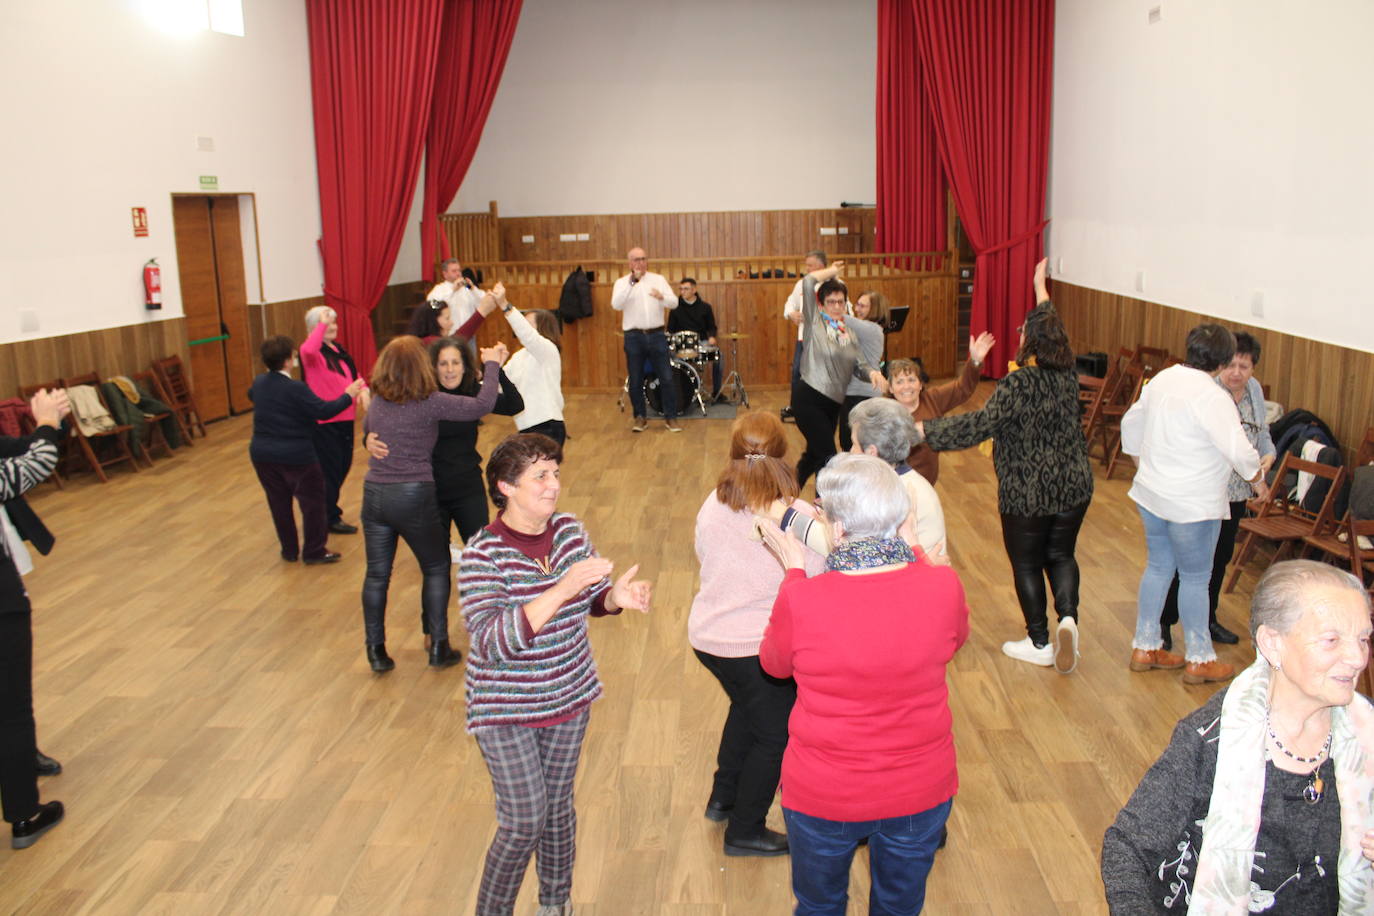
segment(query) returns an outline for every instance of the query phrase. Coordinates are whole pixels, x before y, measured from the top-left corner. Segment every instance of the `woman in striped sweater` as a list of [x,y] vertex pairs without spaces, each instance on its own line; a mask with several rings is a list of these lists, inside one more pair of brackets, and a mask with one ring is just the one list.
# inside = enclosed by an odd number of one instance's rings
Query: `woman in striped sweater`
[[587,617],[614,614],[627,607],[648,611],[652,584],[635,578],[637,564],[611,583],[612,562],[597,555],[582,524],[569,514],[558,513],[560,446],[549,437],[537,434],[516,434],[501,442],[489,456],[486,475],[491,498],[501,513],[469,542],[461,558],[459,588],[470,644],[466,676],[467,730],[474,734],[494,782],[498,828],[487,854],[477,905],[478,916],[511,914],[531,854],[536,851],[541,916],[569,914],[576,820],[572,789],[591,703],[602,693],[587,635]]

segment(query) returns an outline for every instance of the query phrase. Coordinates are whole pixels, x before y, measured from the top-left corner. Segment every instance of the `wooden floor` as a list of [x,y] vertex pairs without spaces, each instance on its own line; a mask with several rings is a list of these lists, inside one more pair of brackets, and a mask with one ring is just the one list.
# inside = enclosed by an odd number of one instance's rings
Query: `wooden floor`
[[[59,542],[27,580],[35,604],[37,720],[41,747],[65,763],[63,775],[42,781],[43,797],[67,803],[68,819],[29,851],[0,850],[0,913],[470,913],[494,817],[488,778],[474,741],[463,731],[462,669],[428,670],[418,625],[418,575],[403,548],[391,594],[390,646],[398,668],[382,678],[371,675],[364,658],[359,596],[365,560],[360,536],[331,538],[342,563],[312,568],[280,562],[264,501],[247,459],[249,418],[213,424],[209,438],[139,474],[120,471],[103,487],[83,474],[62,493],[45,484],[32,500]],[[1144,541],[1122,477],[1099,483],[1080,541],[1083,662],[1065,677],[1003,657],[1000,642],[1024,636],[998,528],[992,463],[973,451],[944,456],[940,486],[955,560],[972,609],[972,635],[949,671],[961,783],[950,823],[951,840],[930,877],[927,913],[1104,913],[1097,863],[1102,833],[1180,717],[1205,701],[1215,687],[1187,688],[1175,673],[1132,674],[1126,669]],[[573,897],[582,916],[790,913],[788,859],[725,859],[720,827],[702,818],[725,704],[722,692],[690,652],[684,633],[696,576],[692,521],[726,454],[728,421],[688,421],[683,434],[631,434],[611,395],[571,395],[563,507],[585,520],[599,549],[622,569],[637,561],[657,585],[654,611],[595,622],[591,631],[606,695],[595,705],[578,783],[579,843]],[[1223,598],[1222,620],[1241,631],[1252,576]],[[866,857],[861,850],[853,873],[851,913],[866,913]],[[362,474],[358,464],[345,489],[345,517],[358,519]],[[483,454],[512,427],[497,417],[482,427]],[[516,912],[531,915],[537,903],[531,872]],[[1220,656],[1241,664],[1253,658],[1248,640]],[[784,393],[761,392],[754,406],[776,410]],[[456,607],[451,631],[460,649],[467,645]]]

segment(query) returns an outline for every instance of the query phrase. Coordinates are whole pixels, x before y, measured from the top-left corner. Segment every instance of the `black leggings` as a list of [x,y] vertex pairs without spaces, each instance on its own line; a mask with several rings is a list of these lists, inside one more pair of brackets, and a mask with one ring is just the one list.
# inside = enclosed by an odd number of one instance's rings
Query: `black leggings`
[[446,534],[450,523],[456,525],[461,539],[465,544],[489,523],[487,493],[484,484],[480,467],[471,478],[459,483],[448,482],[438,496],[438,503]]
[[437,641],[448,638],[447,607],[451,590],[447,527],[439,513],[434,483],[414,482],[382,484],[368,482],[364,484],[362,517],[367,566],[362,595],[366,642],[369,646],[385,643],[385,615],[388,590],[398,538],[404,539],[417,560],[423,575],[421,594],[423,631]]
[[804,436],[806,445],[797,465],[797,476],[799,488],[804,488],[809,478],[825,465],[836,452],[835,435],[841,404],[831,400],[803,381],[797,383],[792,400],[793,415],[797,426]]
[[1059,619],[1078,617],[1079,569],[1075,556],[1076,540],[1088,506],[1086,502],[1079,506],[1056,514],[1039,516],[1020,516],[1003,514],[1001,518],[1004,543],[1012,568],[1015,588],[1025,621],[1028,635],[1036,646],[1043,646],[1049,643],[1045,581],[1047,575]]

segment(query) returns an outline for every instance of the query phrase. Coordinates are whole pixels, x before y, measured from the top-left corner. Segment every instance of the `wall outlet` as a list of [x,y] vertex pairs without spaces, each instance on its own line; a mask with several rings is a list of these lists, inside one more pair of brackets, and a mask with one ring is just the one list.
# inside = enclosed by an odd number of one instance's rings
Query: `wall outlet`
[[213,152],[215,148],[213,137],[199,136],[196,139],[196,150],[203,152]]
[[838,228],[838,235],[844,236],[849,234],[849,228],[843,226]]
[[561,233],[559,237],[559,242],[573,242],[577,240],[577,235],[574,233]]
[[535,242],[535,235],[522,235],[521,238],[522,243],[527,244],[531,244]]
[[1256,290],[1252,293],[1250,310],[1253,317],[1264,318],[1264,293],[1260,290]]
[[576,239],[578,241],[584,242],[590,240],[590,236],[589,233],[578,233]]
[[20,333],[36,333],[39,329],[39,322],[37,310],[21,310],[19,313]]
[[832,236],[837,235],[837,231],[836,227],[820,227],[819,232],[820,236]]
[[1146,288],[1146,273],[1143,269],[1136,272],[1135,285],[1136,292],[1145,292]]

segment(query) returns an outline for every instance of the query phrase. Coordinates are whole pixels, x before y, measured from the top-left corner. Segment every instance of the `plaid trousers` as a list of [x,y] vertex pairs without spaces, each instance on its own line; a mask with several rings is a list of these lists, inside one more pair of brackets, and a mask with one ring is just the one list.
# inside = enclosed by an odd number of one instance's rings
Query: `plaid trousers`
[[560,905],[570,898],[575,850],[576,813],[573,802],[574,781],[590,712],[586,708],[569,721],[546,727],[499,726],[477,729],[474,734],[491,776],[496,800],[497,830],[487,853],[476,908],[477,916],[510,916],[532,853],[536,854],[536,869],[540,884],[540,905]]

